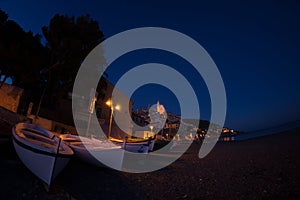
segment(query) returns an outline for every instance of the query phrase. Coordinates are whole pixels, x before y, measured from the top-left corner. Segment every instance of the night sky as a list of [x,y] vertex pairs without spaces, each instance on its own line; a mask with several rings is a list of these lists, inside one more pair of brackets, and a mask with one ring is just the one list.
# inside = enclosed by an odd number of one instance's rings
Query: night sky
[[[198,1],[155,0],[147,1],[136,0],[128,1],[66,0],[61,1],[55,0],[41,1],[25,0],[0,0],[0,8],[9,15],[9,19],[15,20],[26,31],[31,30],[35,33],[41,33],[41,27],[49,24],[50,19],[57,13],[78,16],[89,13],[93,19],[98,21],[101,29],[107,38],[122,31],[134,28],[152,26],[169,28],[183,33],[193,38],[205,48],[216,64],[223,78],[227,96],[227,115],[225,125],[235,129],[247,131],[270,127],[283,123],[295,120],[300,118],[300,85],[298,80],[300,76],[300,62],[299,58],[300,42],[300,4],[297,0],[277,1],[206,1],[202,3]],[[210,119],[210,101],[207,89],[200,75],[195,74],[187,62],[179,57],[167,52],[156,50],[142,50],[123,55],[108,69],[109,75],[109,80],[115,83],[121,75],[131,68],[147,62],[157,62],[173,67],[186,76],[193,86],[199,100],[202,119]],[[165,105],[166,109],[175,113],[179,113],[178,103],[175,96],[166,88],[156,85],[147,85],[136,91],[132,97],[135,107],[145,107],[149,104],[154,104],[158,100]]]

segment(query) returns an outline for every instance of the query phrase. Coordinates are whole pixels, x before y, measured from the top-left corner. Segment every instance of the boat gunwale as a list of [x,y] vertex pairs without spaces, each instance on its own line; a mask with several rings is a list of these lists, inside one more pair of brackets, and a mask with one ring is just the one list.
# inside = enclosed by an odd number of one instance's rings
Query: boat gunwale
[[[20,134],[16,131],[20,131],[24,128],[20,128],[16,129],[17,125],[12,128],[12,132],[13,140],[14,142],[21,147],[26,149],[35,153],[51,156],[55,157],[56,156],[62,158],[62,157],[67,158],[71,157],[74,153],[72,149],[64,142],[60,144],[60,145],[62,149],[61,151],[60,149],[58,153],[55,152],[55,148],[50,148],[36,143],[32,143],[36,147],[31,146],[28,144],[26,143],[30,143],[29,139],[34,141],[38,141],[42,143],[48,144],[48,143],[41,141],[25,137],[20,136]],[[54,140],[56,136],[52,137],[54,142],[58,142]],[[27,131],[31,129],[33,128],[28,129],[28,126],[26,131]],[[38,135],[39,138],[42,135]],[[23,133],[22,133],[23,135],[25,134]]]
[[68,150],[69,153],[65,154],[60,153],[56,154],[57,153],[53,152],[46,151],[32,147],[26,144],[25,144],[13,136],[13,140],[16,144],[25,149],[31,151],[35,153],[46,155],[54,157],[63,158],[70,158],[74,153],[72,149],[71,149],[70,153]]

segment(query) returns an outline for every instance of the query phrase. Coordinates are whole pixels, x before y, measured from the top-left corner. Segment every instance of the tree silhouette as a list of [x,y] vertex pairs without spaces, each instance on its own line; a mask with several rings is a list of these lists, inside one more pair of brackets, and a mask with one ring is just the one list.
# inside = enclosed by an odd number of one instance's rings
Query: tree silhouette
[[[81,64],[89,52],[97,45],[104,40],[104,36],[99,27],[98,22],[94,20],[88,15],[82,16],[76,18],[57,14],[50,21],[49,25],[42,27],[42,31],[47,43],[44,47],[40,41],[40,35],[34,35],[31,31],[26,32],[15,22],[9,19],[7,14],[0,9],[0,88],[9,76],[12,79],[13,85],[19,86],[26,89],[28,98],[26,101],[32,101],[38,106],[43,100],[43,107],[54,108],[59,99],[66,97],[67,94],[72,91],[74,82],[79,68]],[[95,66],[95,70],[87,73],[96,74],[106,65],[104,55],[99,55],[104,63],[99,63],[99,66]],[[106,86],[105,79],[101,78],[98,89],[100,88],[99,95],[103,99],[105,95],[101,89]]]
[[31,87],[37,83],[39,79],[39,70],[45,65],[46,59],[45,61],[46,50],[40,42],[40,36],[35,34],[35,37],[31,31],[26,32],[15,22],[11,20],[8,20],[8,15],[0,9],[0,78],[3,77],[0,86],[0,88],[9,76],[12,80],[14,85],[29,89]]
[[[49,26],[44,26],[42,30],[47,42],[46,46],[49,50],[48,59],[49,57],[50,67],[46,70],[48,74],[47,80],[50,93],[57,93],[56,98],[60,98],[68,93],[72,91],[74,81],[79,68],[83,60],[94,47],[104,40],[104,36],[102,32],[99,28],[98,22],[92,19],[89,15],[81,16],[77,18],[56,14],[51,20]],[[98,70],[95,68],[96,71],[91,73],[94,73]],[[105,63],[101,64],[105,66]]]

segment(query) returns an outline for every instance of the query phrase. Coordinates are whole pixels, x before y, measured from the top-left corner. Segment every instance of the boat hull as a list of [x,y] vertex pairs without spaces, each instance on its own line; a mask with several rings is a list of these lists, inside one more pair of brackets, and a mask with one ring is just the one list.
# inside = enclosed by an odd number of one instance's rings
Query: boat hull
[[[90,150],[79,148],[74,145],[70,145],[70,146],[73,150],[75,152],[75,156],[77,156],[82,161],[98,167],[109,167],[113,166],[113,168],[117,170],[121,170],[123,161],[124,153],[125,152],[120,149],[116,150],[94,150],[88,149]],[[98,160],[104,159],[108,161],[104,164]]]
[[106,141],[102,141],[97,139],[93,139],[85,137],[82,137],[74,135],[62,135],[61,138],[72,148],[75,153],[75,156],[82,161],[98,167],[110,167],[117,170],[121,170],[123,162],[124,155],[124,151],[120,145],[114,145],[113,143]]
[[[50,185],[52,181],[65,167],[68,163],[70,159],[70,157],[59,157],[55,158],[55,156],[47,155],[46,155],[42,153],[37,153],[30,150],[22,147],[14,140],[13,142],[14,144],[15,149],[20,159],[29,170],[38,177],[44,182],[48,185]],[[37,162],[39,163],[41,164],[37,164]]]
[[147,153],[154,150],[155,139],[147,140],[140,142],[126,142],[126,144],[124,144],[124,141],[120,140],[116,140],[114,139],[111,141],[117,145],[123,145],[124,150],[135,153]]
[[15,128],[13,128],[13,144],[17,154],[25,166],[34,174],[49,186],[54,179],[65,167],[68,163],[70,159],[73,154],[73,151],[63,143],[59,144],[63,146],[63,148],[68,149],[68,152],[65,154],[55,153],[52,148],[49,150],[43,146],[39,146],[36,144],[31,141],[27,141],[26,139],[20,137]]

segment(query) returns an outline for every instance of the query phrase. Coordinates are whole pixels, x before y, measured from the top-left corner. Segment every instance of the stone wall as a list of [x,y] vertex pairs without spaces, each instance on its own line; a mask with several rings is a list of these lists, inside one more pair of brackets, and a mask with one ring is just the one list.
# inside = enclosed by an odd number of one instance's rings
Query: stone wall
[[8,124],[12,126],[22,121],[25,121],[27,117],[19,115],[18,114],[6,109],[2,107],[0,107],[0,121],[6,122]]
[[23,89],[13,86],[7,84],[3,84],[1,88],[0,89],[0,106],[6,109],[16,113],[17,112],[20,100],[21,97],[23,93]]
[[[73,126],[68,125],[63,123],[52,120],[38,116],[35,122],[35,124],[36,124],[47,130],[52,131],[59,133],[66,133],[77,134],[76,128]],[[35,116],[35,115],[27,115],[28,121],[34,122]]]

